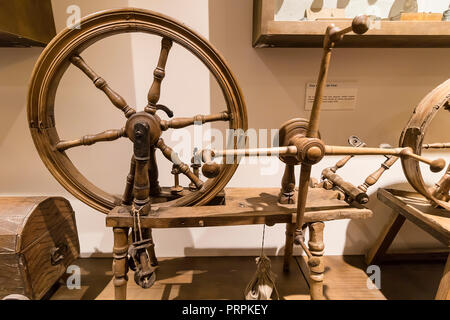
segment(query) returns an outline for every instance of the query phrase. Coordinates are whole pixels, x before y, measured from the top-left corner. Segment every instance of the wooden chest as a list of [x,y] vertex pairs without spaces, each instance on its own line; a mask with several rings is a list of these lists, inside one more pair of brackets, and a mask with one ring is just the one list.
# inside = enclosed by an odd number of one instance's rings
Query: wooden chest
[[31,299],[41,299],[65,272],[67,267],[79,256],[79,243],[74,212],[70,204],[66,199],[59,197],[0,197],[0,299],[11,294],[22,294]]

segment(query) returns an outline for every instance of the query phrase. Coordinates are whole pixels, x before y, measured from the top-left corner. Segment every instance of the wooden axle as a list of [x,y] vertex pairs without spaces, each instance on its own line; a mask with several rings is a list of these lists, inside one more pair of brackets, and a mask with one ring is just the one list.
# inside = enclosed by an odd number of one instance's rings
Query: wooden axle
[[377,155],[394,156],[408,158],[412,158],[425,163],[429,165],[432,172],[439,172],[444,169],[446,163],[444,159],[440,158],[433,160],[428,159],[424,157],[413,153],[412,148],[394,148],[390,149],[380,148],[358,148],[338,146],[325,146],[325,154],[328,155]]
[[[444,159],[440,158],[433,160],[424,157],[413,153],[411,148],[394,148],[390,149],[384,148],[365,148],[341,146],[332,146],[324,145],[324,155],[378,155],[404,157],[412,158],[430,165],[431,172],[439,172],[444,169],[446,163]],[[208,154],[211,159],[222,157],[227,157],[227,160],[234,157],[266,156],[277,156],[281,155],[296,156],[299,154],[299,148],[296,146],[285,146],[283,147],[264,148],[242,149],[212,150],[205,150],[201,151],[205,162],[205,154]],[[310,138],[301,137],[301,139],[307,140]]]
[[424,149],[441,149],[450,148],[450,142],[446,142],[448,143],[441,143],[423,144],[422,147]]

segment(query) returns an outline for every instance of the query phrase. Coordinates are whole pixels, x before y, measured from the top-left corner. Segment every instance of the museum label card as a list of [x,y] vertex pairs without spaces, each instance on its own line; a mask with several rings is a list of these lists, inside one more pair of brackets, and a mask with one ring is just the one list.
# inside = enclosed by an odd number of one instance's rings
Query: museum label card
[[[356,82],[327,82],[325,90],[324,88],[323,97],[322,110],[354,110],[356,106],[357,94],[358,91]],[[316,83],[311,82],[306,84],[305,105],[305,110],[312,110],[316,88]]]

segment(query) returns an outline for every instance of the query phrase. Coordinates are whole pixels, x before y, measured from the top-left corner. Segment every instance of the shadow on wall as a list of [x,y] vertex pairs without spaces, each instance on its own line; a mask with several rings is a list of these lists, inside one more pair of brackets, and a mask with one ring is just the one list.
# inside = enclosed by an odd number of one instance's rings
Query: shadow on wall
[[8,138],[12,126],[21,120],[27,121],[19,118],[26,113],[28,84],[34,64],[43,49],[41,48],[0,48],[0,95],[2,102],[0,105],[0,111],[2,115],[0,118],[0,146],[3,145],[4,139]]

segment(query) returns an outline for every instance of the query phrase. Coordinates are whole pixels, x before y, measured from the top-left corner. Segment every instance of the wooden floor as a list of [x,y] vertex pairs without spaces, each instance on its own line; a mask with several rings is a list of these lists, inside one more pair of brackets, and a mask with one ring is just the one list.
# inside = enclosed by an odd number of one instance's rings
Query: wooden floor
[[[255,262],[253,257],[190,257],[188,258],[170,258],[160,259],[160,267],[157,271],[157,281],[153,287],[145,290],[137,286],[134,282],[132,272],[129,273],[128,291],[128,299],[154,300],[164,299],[242,299],[244,289],[255,271]],[[327,299],[356,299],[374,300],[389,299],[433,299],[437,289],[444,267],[444,263],[406,263],[385,265],[381,266],[381,290],[367,288],[367,280],[366,267],[362,256],[326,256],[325,261],[325,273],[324,294]],[[74,264],[81,266],[81,290],[70,290],[65,286],[61,285],[51,297],[51,299],[101,299],[106,300],[113,299],[113,291],[111,265],[112,259],[89,259],[78,259]],[[293,299],[304,300],[309,298],[307,281],[301,267],[304,263],[301,257],[293,258],[290,274],[282,273],[282,257],[272,257],[272,269],[277,275],[277,285],[280,296],[284,299]]]

